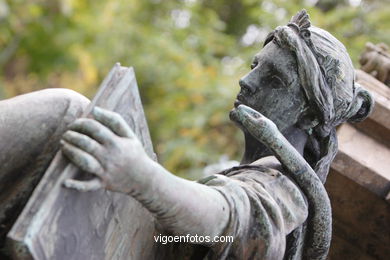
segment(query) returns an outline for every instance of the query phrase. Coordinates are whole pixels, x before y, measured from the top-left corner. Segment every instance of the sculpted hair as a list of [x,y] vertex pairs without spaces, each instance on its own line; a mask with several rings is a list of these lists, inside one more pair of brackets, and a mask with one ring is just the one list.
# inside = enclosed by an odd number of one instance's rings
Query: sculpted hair
[[305,149],[304,157],[311,165],[321,180],[325,182],[330,165],[337,152],[336,126],[346,121],[357,122],[367,118],[373,107],[373,99],[369,92],[354,81],[355,74],[352,62],[343,44],[326,31],[311,25],[308,14],[303,9],[291,19],[287,26],[280,26],[270,33],[266,39],[264,46],[272,41],[281,47],[290,49],[294,54],[297,60],[297,71],[300,79],[300,83],[309,105],[308,112],[312,117],[309,123],[302,124],[302,128],[306,129],[310,136],[309,141]]

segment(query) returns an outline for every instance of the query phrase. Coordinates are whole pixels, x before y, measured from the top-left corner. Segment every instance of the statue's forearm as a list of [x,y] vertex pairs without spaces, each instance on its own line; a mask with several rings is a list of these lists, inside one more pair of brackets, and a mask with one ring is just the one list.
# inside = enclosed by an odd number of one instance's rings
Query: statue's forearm
[[163,228],[175,234],[187,234],[207,236],[215,236],[220,234],[226,225],[229,215],[228,203],[218,191],[210,187],[174,176],[157,163],[148,157],[140,142],[123,118],[113,112],[95,107],[93,111],[94,119],[86,118],[80,118],[70,125],[62,140],[62,152],[77,166],[83,170],[94,174],[99,178],[88,182],[70,179],[65,181],[65,187],[86,191],[102,187],[114,191],[128,194],[132,196],[157,217]]
[[143,165],[138,180],[134,178],[134,188],[130,194],[154,214],[161,225],[168,231],[178,235],[193,234],[191,235],[213,236],[220,235],[227,223],[229,216],[229,207],[225,198],[217,191],[205,185],[183,179],[173,175],[156,162],[151,160]]

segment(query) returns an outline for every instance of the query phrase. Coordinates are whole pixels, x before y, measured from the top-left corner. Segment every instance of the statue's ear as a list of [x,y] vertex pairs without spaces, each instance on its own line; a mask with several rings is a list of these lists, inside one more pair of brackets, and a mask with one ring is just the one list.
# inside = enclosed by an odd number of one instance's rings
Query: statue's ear
[[355,95],[353,107],[351,109],[351,115],[349,119],[348,118],[348,122],[359,122],[365,119],[372,111],[374,104],[374,100],[371,94],[366,90],[359,84],[355,82]]
[[304,130],[308,130],[312,129],[319,124],[319,122],[316,115],[317,114],[316,111],[315,111],[309,107],[306,107],[304,111],[302,113],[299,118],[298,123],[299,128]]

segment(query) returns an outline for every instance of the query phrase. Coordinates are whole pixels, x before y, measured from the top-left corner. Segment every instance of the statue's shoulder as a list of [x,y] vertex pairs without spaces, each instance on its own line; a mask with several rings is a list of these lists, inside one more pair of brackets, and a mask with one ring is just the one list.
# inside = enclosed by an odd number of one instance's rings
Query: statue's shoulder
[[250,165],[256,166],[260,166],[269,168],[274,169],[279,171],[283,171],[282,165],[281,164],[278,159],[274,156],[268,156],[259,159],[251,163]]
[[258,160],[250,164],[244,164],[232,167],[213,175],[211,175],[200,180],[197,181],[200,183],[210,185],[210,184],[214,185],[218,183],[219,185],[230,181],[227,179],[233,179],[238,180],[244,183],[247,182],[249,183],[254,181],[263,183],[266,182],[281,178],[286,178],[283,168],[278,160],[274,156],[269,156]]

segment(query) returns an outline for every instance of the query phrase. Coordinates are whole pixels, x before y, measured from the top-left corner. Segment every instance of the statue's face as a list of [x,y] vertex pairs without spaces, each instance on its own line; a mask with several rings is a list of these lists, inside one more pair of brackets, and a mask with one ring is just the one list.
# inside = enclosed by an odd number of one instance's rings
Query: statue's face
[[[241,104],[246,105],[256,110],[274,122],[282,132],[287,128],[296,124],[306,105],[304,94],[301,87],[297,71],[297,62],[292,52],[286,48],[282,48],[271,41],[254,57],[250,72],[239,80],[239,84],[241,88],[234,106],[236,107]],[[234,108],[230,114],[230,118],[237,123]]]

